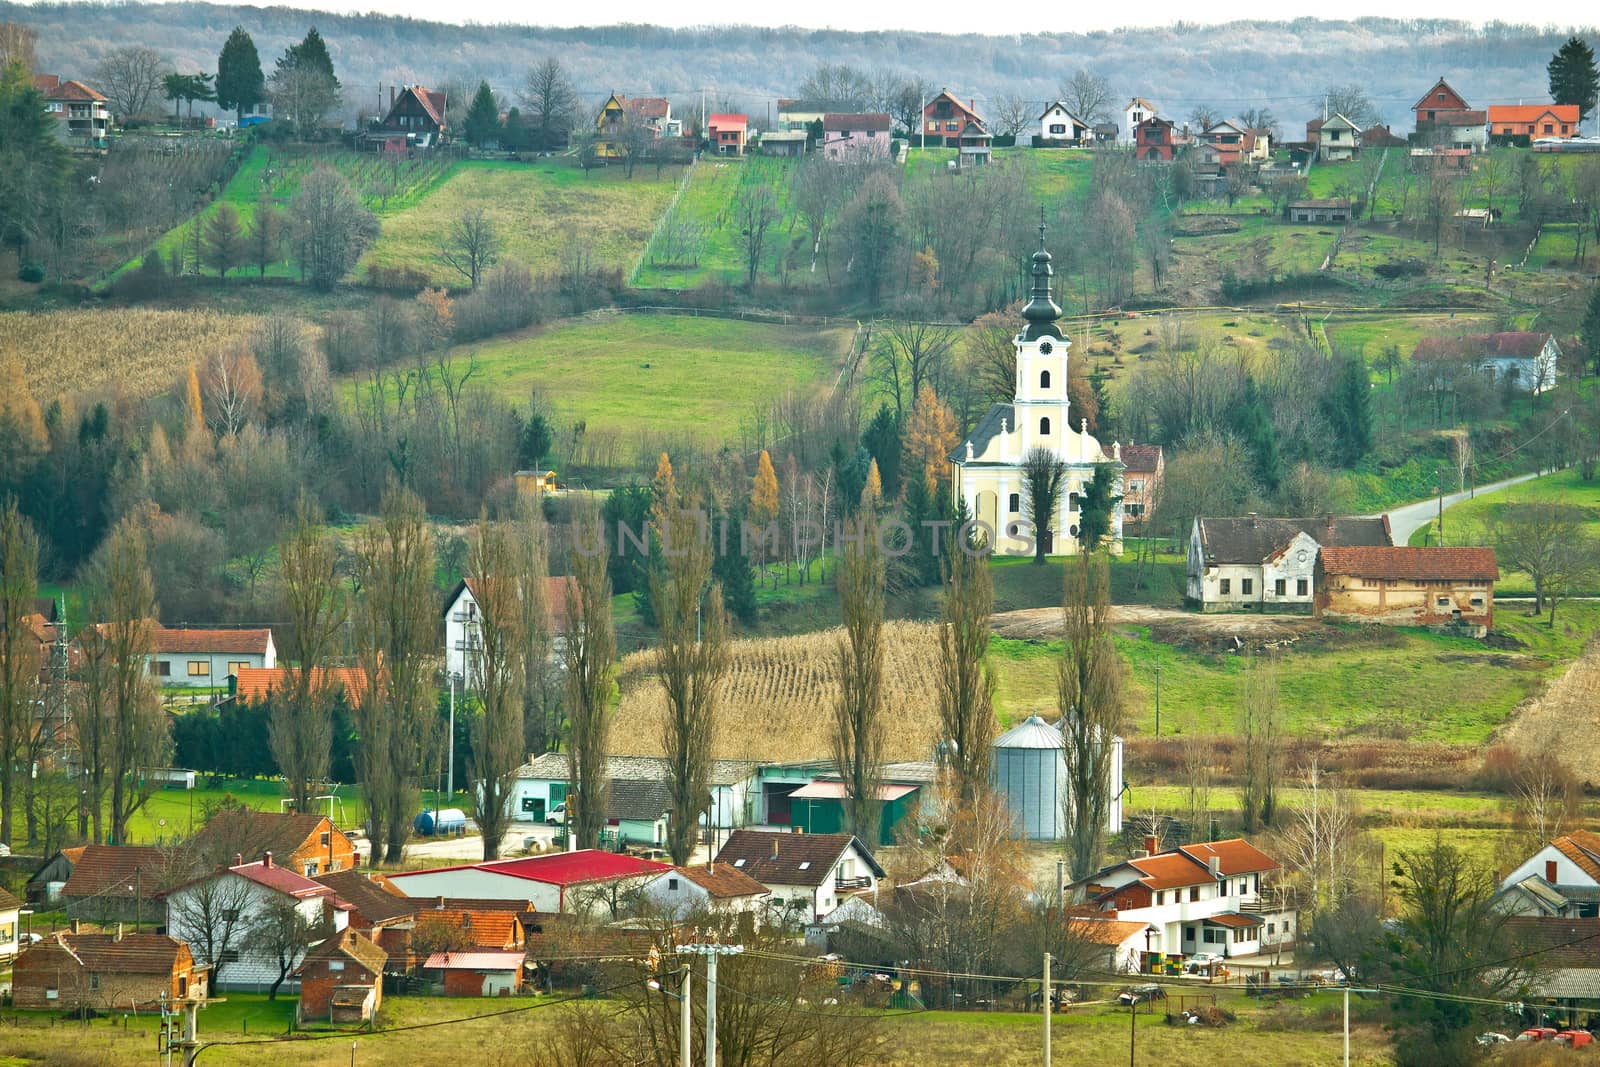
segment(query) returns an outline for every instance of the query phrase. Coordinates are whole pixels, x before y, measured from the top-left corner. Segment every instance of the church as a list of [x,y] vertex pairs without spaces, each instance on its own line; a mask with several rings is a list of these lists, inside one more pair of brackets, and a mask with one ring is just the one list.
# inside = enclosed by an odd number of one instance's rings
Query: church
[[1052,257],[1044,247],[1044,226],[1040,227],[1040,250],[1033,255],[1031,300],[1022,311],[1027,325],[1016,338],[1016,381],[1013,402],[994,404],[969,435],[950,455],[953,490],[973,518],[996,532],[995,550],[998,555],[1032,555],[1031,538],[1013,535],[1029,532],[1023,459],[1036,447],[1048,448],[1065,467],[1055,519],[1046,538],[1046,553],[1060,555],[1078,552],[1079,497],[1100,464],[1115,463],[1117,500],[1105,544],[1111,552],[1121,554],[1123,530],[1123,470],[1119,445],[1113,444],[1110,455],[1088,431],[1085,419],[1075,431],[1071,424],[1068,394],[1068,352],[1070,345],[1057,324],[1062,312],[1051,296]]

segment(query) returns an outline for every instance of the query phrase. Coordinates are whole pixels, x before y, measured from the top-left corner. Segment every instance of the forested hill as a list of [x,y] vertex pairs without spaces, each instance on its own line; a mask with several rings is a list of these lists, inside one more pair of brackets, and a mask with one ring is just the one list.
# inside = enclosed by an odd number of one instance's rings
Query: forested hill
[[399,18],[197,3],[145,4],[48,3],[29,5],[0,2],[0,20],[32,24],[41,34],[37,52],[44,69],[87,78],[100,55],[115,46],[143,42],[169,55],[181,69],[214,71],[219,48],[232,26],[242,25],[254,35],[265,65],[315,23],[329,44],[350,112],[377,104],[380,84],[488,81],[509,100],[530,66],[545,55],[559,54],[586,95],[602,99],[610,90],[671,96],[683,108],[704,88],[715,89],[709,103],[738,106],[763,120],[774,97],[792,94],[801,77],[820,62],[847,63],[865,70],[905,70],[983,102],[1008,93],[1039,100],[1053,98],[1059,83],[1080,66],[1105,75],[1118,99],[1141,94],[1180,120],[1202,102],[1225,114],[1263,105],[1271,108],[1289,136],[1321,110],[1321,92],[1330,85],[1360,83],[1396,130],[1411,128],[1407,108],[1442,74],[1474,104],[1546,100],[1545,63],[1569,30],[1495,24],[1480,28],[1456,21],[1390,20],[1255,22],[1023,36],[939,35],[927,32],[854,33],[786,28],[616,26],[578,29],[444,24]]

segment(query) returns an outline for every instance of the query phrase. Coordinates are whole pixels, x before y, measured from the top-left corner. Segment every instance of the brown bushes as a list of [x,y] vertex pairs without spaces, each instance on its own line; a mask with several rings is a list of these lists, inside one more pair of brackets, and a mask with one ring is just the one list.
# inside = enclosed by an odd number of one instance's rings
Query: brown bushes
[[[1349,787],[1394,790],[1452,790],[1466,788],[1498,788],[1482,784],[1476,748],[1433,743],[1298,739],[1289,741],[1284,762],[1288,768],[1306,766],[1315,758],[1322,771]],[[1183,737],[1131,737],[1126,740],[1125,754],[1130,780],[1181,783]],[[1236,738],[1224,735],[1213,738],[1219,784],[1235,784],[1239,744]]]

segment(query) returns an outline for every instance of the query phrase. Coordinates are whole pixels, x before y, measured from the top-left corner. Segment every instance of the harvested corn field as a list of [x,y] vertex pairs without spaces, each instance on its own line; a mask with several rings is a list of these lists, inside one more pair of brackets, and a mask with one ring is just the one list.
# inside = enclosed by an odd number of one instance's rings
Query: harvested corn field
[[1600,641],[1591,641],[1583,654],[1539,696],[1527,702],[1515,715],[1503,733],[1506,742],[1526,752],[1541,752],[1555,757],[1581,781],[1595,782],[1595,768],[1600,758]]
[[61,310],[40,313],[0,312],[0,353],[10,348],[21,356],[29,387],[42,407],[58,398],[116,388],[132,398],[146,398],[170,389],[189,366],[201,362],[218,350],[248,336],[258,325],[260,317],[215,312],[121,308],[113,309]]
[[[719,695],[719,726],[713,749],[716,758],[785,762],[828,758],[832,712],[840,692],[838,649],[840,630],[778,638],[732,642],[729,668]],[[884,690],[886,729],[885,759],[892,761],[929,759],[938,735],[937,682],[939,655],[936,625],[894,621],[885,625]],[[620,669],[621,705],[611,736],[614,752],[641,755],[662,755],[660,736],[666,701],[654,671],[654,653],[647,651],[627,656]]]

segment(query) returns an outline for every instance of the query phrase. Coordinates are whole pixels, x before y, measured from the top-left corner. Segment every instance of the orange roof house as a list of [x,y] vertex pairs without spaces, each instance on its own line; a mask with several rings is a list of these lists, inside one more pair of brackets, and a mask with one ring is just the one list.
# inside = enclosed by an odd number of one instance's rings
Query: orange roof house
[[[234,676],[231,686],[232,697],[245,702],[258,702],[266,699],[275,691],[292,685],[295,669],[287,667],[269,668],[243,668]],[[341,690],[352,703],[357,702],[364,696],[367,684],[366,670],[358,667],[313,668],[311,679],[313,687],[320,692],[326,687]]]
[[1320,552],[1317,609],[1324,617],[1402,625],[1432,625],[1457,623],[1492,628],[1494,582],[1499,578],[1495,553],[1491,548],[1431,546],[1346,547],[1324,546]]
[[748,116],[741,113],[719,113],[710,115],[707,120],[706,137],[713,154],[734,156],[743,155],[748,135]]
[[1520,105],[1491,105],[1488,109],[1489,133],[1495,137],[1514,137],[1525,136],[1531,140],[1551,138],[1562,139],[1578,136],[1579,130],[1579,109],[1577,105],[1546,104]]

